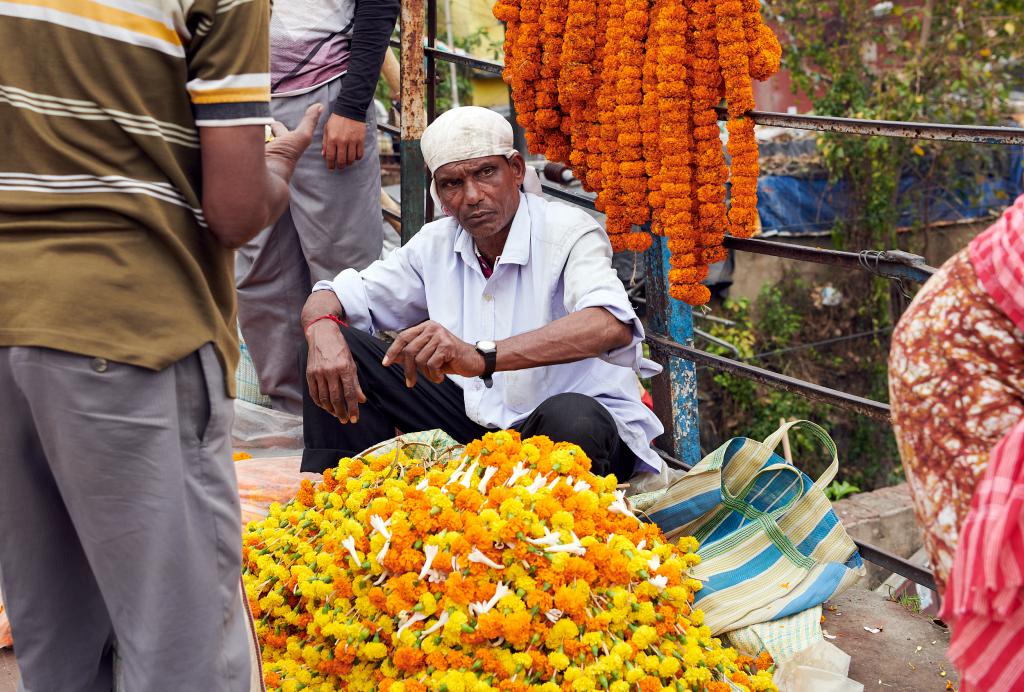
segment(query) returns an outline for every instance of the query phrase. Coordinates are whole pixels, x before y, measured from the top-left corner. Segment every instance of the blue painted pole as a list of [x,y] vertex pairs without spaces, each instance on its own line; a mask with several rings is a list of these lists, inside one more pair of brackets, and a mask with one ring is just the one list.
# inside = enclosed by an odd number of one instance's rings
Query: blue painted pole
[[[652,358],[665,368],[663,372],[652,380],[652,394],[656,412],[666,430],[656,443],[661,449],[688,464],[696,464],[701,457],[697,395],[696,365],[686,359],[656,355]],[[651,248],[645,252],[647,315],[647,330],[667,336],[678,343],[693,346],[692,308],[688,305],[670,298],[668,291],[669,254],[667,241],[664,237],[654,236]]]

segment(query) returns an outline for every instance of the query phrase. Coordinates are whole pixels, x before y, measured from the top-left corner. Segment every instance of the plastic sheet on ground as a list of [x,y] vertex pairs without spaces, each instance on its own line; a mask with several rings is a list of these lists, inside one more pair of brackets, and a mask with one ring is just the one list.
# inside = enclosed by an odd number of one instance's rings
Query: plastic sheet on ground
[[236,399],[234,406],[235,417],[232,432],[232,445],[235,450],[245,451],[257,457],[270,455],[281,456],[301,454],[303,443],[302,417],[264,407]]
[[0,592],[0,649],[11,647],[13,644],[11,628],[3,603],[3,596]]
[[848,678],[851,657],[838,647],[824,640],[821,624],[822,607],[819,605],[781,619],[749,626],[727,633],[728,642],[743,654],[756,657],[762,650],[767,650],[776,663],[775,681],[780,692],[863,692],[863,685]]
[[272,502],[286,503],[292,499],[299,489],[302,480],[307,478],[315,483],[321,479],[320,474],[299,472],[301,456],[291,456],[253,458],[240,461],[235,464],[238,481],[243,523],[260,519],[266,516]]

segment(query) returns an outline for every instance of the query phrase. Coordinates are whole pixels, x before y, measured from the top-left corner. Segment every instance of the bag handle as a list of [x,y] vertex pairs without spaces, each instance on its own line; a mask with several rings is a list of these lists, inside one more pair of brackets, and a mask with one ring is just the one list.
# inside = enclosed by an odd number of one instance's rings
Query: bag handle
[[[794,564],[805,569],[811,569],[817,565],[817,561],[801,553],[779,526],[777,520],[787,513],[793,505],[804,497],[803,474],[792,464],[770,464],[759,470],[744,490],[737,496],[729,495],[723,479],[722,488],[724,507],[693,536],[701,543],[711,532],[733,509],[752,521],[711,545],[708,550],[698,549],[698,555],[707,560],[738,547],[748,539],[757,533],[764,532],[775,546]],[[740,497],[745,497],[760,475],[778,471],[786,472],[794,474],[799,489],[786,504],[767,512],[757,509]]]
[[[803,474],[791,463],[775,463],[760,469],[742,490],[735,496],[728,490],[723,473],[721,479],[722,508],[696,532],[694,537],[702,543],[731,511],[740,513],[751,522],[732,534],[714,543],[714,548],[703,555],[708,558],[735,547],[759,531],[764,531],[772,542],[795,564],[807,568],[813,567],[817,562],[800,553],[778,525],[776,521],[793,507],[804,495]],[[756,509],[744,499],[763,473],[786,471],[796,475],[800,490],[784,505],[768,512]],[[823,490],[834,478],[838,469],[838,453],[835,443],[824,428],[810,421],[798,420],[785,423],[760,444],[770,453],[774,453],[784,434],[793,429],[805,429],[820,441],[832,457],[830,465],[813,484],[811,489]],[[706,470],[718,470],[724,463],[725,451],[730,443],[726,443],[714,451]]]
[[[722,475],[720,489],[723,507],[693,535],[700,544],[731,512],[738,512],[753,522],[769,521],[773,524],[790,510],[804,495],[803,484],[803,477],[800,471],[790,464],[772,464],[759,470],[738,495],[731,494]],[[793,474],[798,484],[799,491],[785,504],[767,512],[757,509],[744,499],[761,475],[780,471]],[[745,536],[759,525],[752,522],[739,531]]]
[[806,420],[797,420],[785,423],[763,441],[764,445],[774,452],[781,442],[784,435],[791,430],[803,430],[809,433],[819,441],[831,455],[831,461],[829,465],[814,483],[813,488],[823,491],[834,479],[838,471],[838,452],[835,443],[825,429],[813,422]]

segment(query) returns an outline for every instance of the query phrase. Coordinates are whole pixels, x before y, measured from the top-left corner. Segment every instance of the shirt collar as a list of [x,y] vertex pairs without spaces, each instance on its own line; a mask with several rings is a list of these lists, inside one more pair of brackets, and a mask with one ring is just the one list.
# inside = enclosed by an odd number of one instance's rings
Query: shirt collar
[[[528,263],[530,256],[531,238],[532,234],[531,227],[532,220],[526,194],[520,193],[520,202],[502,252],[500,256],[500,262],[496,261],[495,270],[498,264],[515,264],[524,265]],[[469,266],[478,265],[476,249],[472,236],[460,225],[455,243],[455,249]]]

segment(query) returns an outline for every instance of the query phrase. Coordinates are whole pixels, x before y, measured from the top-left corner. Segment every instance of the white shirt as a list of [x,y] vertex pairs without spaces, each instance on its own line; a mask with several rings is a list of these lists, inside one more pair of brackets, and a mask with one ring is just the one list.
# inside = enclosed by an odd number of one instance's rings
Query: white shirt
[[645,377],[660,373],[660,366],[642,357],[644,331],[611,264],[611,248],[605,232],[587,213],[568,205],[523,193],[504,248],[489,279],[484,278],[472,236],[450,217],[427,224],[409,243],[362,271],[346,269],[332,281],[319,281],[313,290],[334,289],[351,326],[371,332],[400,331],[430,318],[470,344],[483,340],[497,341],[542,327],[566,315],[591,307],[603,307],[619,320],[634,325],[631,344],[600,356],[573,363],[494,373],[492,388],[486,388],[480,379],[449,375],[463,390],[467,416],[475,422],[488,428],[508,428],[524,419],[545,400],[558,393],[573,392],[591,396],[607,408],[615,420],[620,437],[638,457],[637,473],[661,473],[664,464],[649,445],[664,429],[655,415],[641,401],[636,374]]

